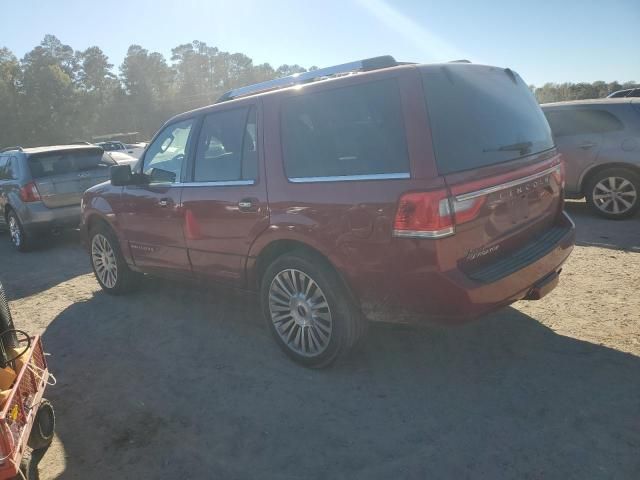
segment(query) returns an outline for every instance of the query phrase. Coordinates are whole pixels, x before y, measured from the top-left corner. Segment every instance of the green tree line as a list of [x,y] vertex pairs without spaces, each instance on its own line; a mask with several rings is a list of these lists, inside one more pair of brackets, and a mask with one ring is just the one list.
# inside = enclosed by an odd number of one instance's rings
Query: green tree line
[[596,81],[592,83],[547,83],[540,87],[531,86],[532,91],[534,92],[539,103],[546,103],[562,101],[588,99],[603,98],[616,91],[624,89],[640,87],[640,84],[631,81],[623,83],[613,82]]
[[306,71],[298,65],[282,65],[276,68],[268,64],[254,64],[251,58],[241,53],[229,53],[198,41],[173,47],[169,61],[160,53],[151,52],[139,45],[131,45],[116,75],[108,58],[99,47],[94,46],[78,52],[52,35],[46,35],[41,43],[19,60],[6,48],[0,47],[0,146],[14,145],[33,146],[85,140],[91,141],[94,136],[120,132],[140,132],[140,138],[148,139],[166,119],[177,113],[214,103],[220,95],[231,88]]
[[[175,46],[168,61],[161,53],[150,51],[139,45],[131,45],[116,75],[108,58],[97,45],[78,52],[52,35],[46,35],[41,43],[19,59],[9,49],[0,47],[0,146],[15,145],[30,146],[92,140],[95,136],[121,132],[139,132],[142,139],[148,139],[166,119],[177,113],[214,103],[221,94],[232,88],[305,71],[300,65],[282,65],[276,68],[267,63],[255,64],[252,59],[241,53],[229,53],[200,41]],[[634,82],[618,83],[593,82],[589,83],[546,84],[540,88],[531,87],[540,102],[602,97],[615,90],[632,86]]]

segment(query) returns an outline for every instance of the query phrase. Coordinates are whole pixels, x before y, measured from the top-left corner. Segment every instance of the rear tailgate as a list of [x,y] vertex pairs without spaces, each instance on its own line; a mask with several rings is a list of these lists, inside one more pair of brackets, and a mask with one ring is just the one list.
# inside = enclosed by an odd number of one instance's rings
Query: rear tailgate
[[49,208],[63,207],[73,205],[79,205],[83,192],[94,185],[109,180],[109,167],[116,163],[104,154],[102,148],[92,148],[80,149],[76,148],[68,150],[60,150],[30,155],[29,160],[29,167],[42,201]]
[[480,273],[487,265],[509,256],[526,247],[529,243],[543,240],[556,226],[563,204],[561,167],[559,156],[553,151],[520,161],[483,169],[472,176],[467,173],[451,174],[444,177],[453,196],[454,211],[459,209],[458,205],[473,205],[477,212],[468,220],[459,214],[454,214],[456,226],[455,241],[448,246],[450,264],[456,263],[458,268],[473,277],[481,279]]
[[487,266],[525,249],[532,242],[550,235],[563,207],[563,182],[559,156],[555,150],[549,126],[533,95],[519,76],[509,69],[467,64],[446,64],[421,67],[438,171],[444,178],[450,193],[456,235],[441,240],[441,265],[445,268],[458,268],[471,277],[481,278],[478,272],[485,270]]

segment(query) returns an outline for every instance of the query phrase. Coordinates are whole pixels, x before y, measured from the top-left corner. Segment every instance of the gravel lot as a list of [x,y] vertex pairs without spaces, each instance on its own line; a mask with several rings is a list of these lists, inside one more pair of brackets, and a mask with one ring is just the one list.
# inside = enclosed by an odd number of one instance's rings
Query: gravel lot
[[640,217],[619,223],[592,218],[580,201],[568,205],[578,227],[578,245],[563,272],[559,287],[541,302],[522,302],[467,326],[456,328],[415,328],[375,325],[351,359],[327,371],[311,371],[298,367],[282,355],[264,327],[253,297],[149,279],[135,296],[113,298],[101,293],[74,234],[57,238],[45,247],[24,256],[11,251],[5,234],[0,235],[0,277],[8,291],[17,326],[43,335],[58,384],[47,391],[58,412],[57,439],[40,460],[41,478],[107,479],[176,478],[194,479],[293,478],[319,479],[424,478],[640,478]]

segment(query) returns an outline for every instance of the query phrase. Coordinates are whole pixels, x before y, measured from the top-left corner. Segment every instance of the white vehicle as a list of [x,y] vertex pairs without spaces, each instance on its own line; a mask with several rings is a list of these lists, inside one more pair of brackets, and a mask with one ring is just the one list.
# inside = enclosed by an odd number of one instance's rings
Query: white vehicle
[[142,143],[126,144],[122,142],[118,141],[107,141],[103,142],[100,142],[96,144],[104,149],[104,151],[109,153],[113,152],[124,153],[132,156],[136,158],[136,159],[140,157],[146,146],[146,143]]

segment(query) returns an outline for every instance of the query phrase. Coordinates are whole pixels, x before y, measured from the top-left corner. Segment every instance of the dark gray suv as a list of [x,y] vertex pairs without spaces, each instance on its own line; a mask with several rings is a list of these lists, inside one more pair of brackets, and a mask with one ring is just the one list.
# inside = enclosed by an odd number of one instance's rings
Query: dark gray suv
[[116,164],[100,147],[87,145],[65,145],[31,148],[11,147],[0,150],[0,228],[7,228],[10,233],[10,239],[15,248],[20,251],[27,251],[37,238],[52,231],[68,227],[75,228],[79,225],[81,196],[85,190],[109,179],[109,167]]
[[556,145],[562,156],[566,171],[566,196],[570,198],[585,198],[591,209],[601,216],[612,219],[621,219],[633,216],[640,208],[640,98],[607,98],[553,103],[541,105],[553,132]]

